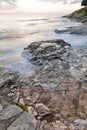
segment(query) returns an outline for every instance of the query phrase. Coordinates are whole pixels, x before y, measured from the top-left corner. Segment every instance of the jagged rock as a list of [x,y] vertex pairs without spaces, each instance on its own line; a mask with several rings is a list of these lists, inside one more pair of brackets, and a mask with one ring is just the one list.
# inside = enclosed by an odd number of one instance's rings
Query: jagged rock
[[16,120],[11,124],[7,130],[35,130],[36,128],[37,121],[36,120],[33,116],[25,112],[18,118],[16,119],[18,120]]
[[0,88],[5,87],[11,87],[11,85],[13,85],[18,77],[18,73],[14,72],[10,72],[12,73],[2,73],[0,76]]
[[56,29],[55,32],[55,33],[59,33],[57,34],[61,33],[65,33],[66,32],[67,33],[81,35],[87,35],[87,26],[85,25],[80,25],[76,27],[72,26],[74,27],[69,27],[64,30],[60,30]]
[[48,107],[47,107],[42,103],[37,103],[35,107],[38,114],[48,114],[50,111]]
[[32,103],[35,103],[39,97],[39,93],[37,92],[33,92],[30,100]]
[[53,130],[68,130],[67,126],[60,121],[55,121],[57,122],[52,122]]
[[51,98],[51,93],[49,92],[50,93],[46,92],[45,92],[41,93],[41,94],[38,100],[38,103],[42,103],[46,105],[47,104],[50,102]]
[[45,61],[48,61],[46,60],[50,61],[56,59],[61,59],[62,56],[64,56],[62,55],[66,53],[66,56],[68,54],[67,51],[66,45],[69,49],[70,48],[70,44],[69,44],[64,41],[60,39],[58,40],[51,40],[47,41],[35,42],[30,44],[27,49],[29,49],[32,54],[32,61],[37,64],[42,65],[40,64],[45,64]]

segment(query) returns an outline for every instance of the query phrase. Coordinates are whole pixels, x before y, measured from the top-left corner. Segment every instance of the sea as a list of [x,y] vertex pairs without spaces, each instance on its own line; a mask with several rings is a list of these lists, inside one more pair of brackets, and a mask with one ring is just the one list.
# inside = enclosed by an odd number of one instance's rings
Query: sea
[[87,43],[87,36],[84,36],[67,33],[61,33],[59,34],[55,33],[55,30],[58,29],[64,29],[68,27],[76,26],[76,27],[80,25],[82,23],[78,23],[74,21],[70,21],[69,19],[61,17],[65,14],[51,13],[5,13],[3,14],[4,13],[0,14],[0,66],[13,71],[17,71],[22,75],[26,75],[32,72],[30,71],[33,70],[34,66],[31,62],[31,60],[30,62],[31,54],[27,53],[30,55],[25,56],[23,53],[25,48],[30,44],[33,42],[38,41],[56,39],[62,39],[69,43],[74,47],[81,47],[86,45]]

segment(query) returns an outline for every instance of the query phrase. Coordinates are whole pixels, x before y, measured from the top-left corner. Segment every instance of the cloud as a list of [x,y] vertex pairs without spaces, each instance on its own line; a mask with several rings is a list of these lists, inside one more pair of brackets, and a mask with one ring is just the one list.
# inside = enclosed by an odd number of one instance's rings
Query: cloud
[[[0,0],[0,10],[3,9],[1,10],[12,9],[16,8],[20,5],[17,4],[19,3],[17,2],[22,3],[21,0]],[[35,0],[41,2],[41,1],[44,2],[49,2],[55,4],[61,3],[64,4],[72,4],[79,3],[80,1],[80,4],[82,0]],[[25,0],[25,4],[27,1],[29,0]],[[34,0],[30,0],[32,1]]]
[[81,0],[38,0],[40,1],[44,1],[54,3],[60,3],[60,2],[64,4],[70,3],[68,4],[73,4],[81,2]]
[[0,9],[11,9],[15,7],[16,5],[16,0],[0,0]]

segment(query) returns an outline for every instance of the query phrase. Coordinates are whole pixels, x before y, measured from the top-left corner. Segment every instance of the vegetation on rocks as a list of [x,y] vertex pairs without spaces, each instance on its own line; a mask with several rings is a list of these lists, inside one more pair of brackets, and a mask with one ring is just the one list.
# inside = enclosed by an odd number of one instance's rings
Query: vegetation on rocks
[[83,0],[81,3],[82,6],[87,6],[87,0]]
[[19,103],[20,102],[16,102],[17,107],[18,106],[25,111],[28,112],[28,107],[24,105]]
[[70,18],[69,19],[73,20],[84,23],[87,23],[87,7],[83,7],[85,8],[82,8],[64,17]]
[[85,7],[80,9],[74,12],[77,12],[75,13],[82,14],[83,16],[87,16],[87,7]]

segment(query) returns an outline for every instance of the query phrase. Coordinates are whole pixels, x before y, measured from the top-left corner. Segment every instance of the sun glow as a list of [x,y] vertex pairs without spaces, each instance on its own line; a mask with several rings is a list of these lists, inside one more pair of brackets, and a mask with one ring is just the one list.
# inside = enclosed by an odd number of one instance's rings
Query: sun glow
[[16,7],[12,9],[12,8],[7,11],[8,10],[0,10],[0,13],[4,13],[5,11],[5,13],[10,12],[12,13],[17,12],[28,12],[26,11],[31,12],[35,12],[33,13],[37,12],[35,13],[40,12],[38,13],[43,12],[48,12],[52,13],[50,12],[63,13],[67,13],[71,11],[71,12],[79,8],[80,8],[80,4],[79,3],[77,4],[69,4],[71,3],[66,4],[62,4],[62,2],[55,2],[57,3],[53,2],[49,2],[42,0],[17,0]]
[[72,12],[73,9],[74,11],[74,6],[75,8],[75,9],[81,7],[78,5],[64,5],[61,3],[55,3],[51,2],[53,3],[44,1],[36,0],[18,0],[17,6],[18,4],[18,9],[23,10],[27,10],[31,12],[55,12],[59,11],[57,12],[66,11],[66,12],[69,11],[70,8]]
[[19,0],[18,3],[18,8],[22,9],[20,10],[25,10],[36,11],[40,11],[46,9],[46,10],[50,10],[52,7],[52,5],[46,2],[42,2],[35,0]]

